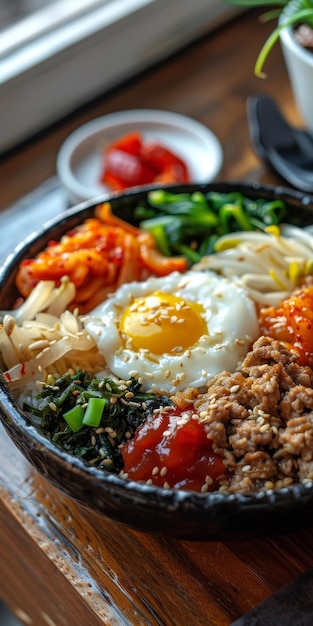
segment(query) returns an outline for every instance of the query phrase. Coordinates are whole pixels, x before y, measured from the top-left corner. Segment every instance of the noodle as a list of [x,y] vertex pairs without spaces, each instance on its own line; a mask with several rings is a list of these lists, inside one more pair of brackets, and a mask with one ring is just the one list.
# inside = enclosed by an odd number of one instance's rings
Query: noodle
[[216,246],[216,253],[205,257],[192,268],[198,270],[211,270],[230,278],[239,278],[253,300],[260,305],[278,305],[280,301],[291,293],[300,280],[313,273],[313,240],[312,236],[299,228],[288,225],[282,225],[280,229],[276,227],[269,228],[266,233],[250,232],[239,232],[226,235],[218,239]]
[[46,380],[49,374],[56,373],[61,376],[65,371],[78,368],[83,362],[86,369],[92,372],[103,370],[105,364],[95,342],[83,327],[79,318],[69,311],[65,311],[60,318],[50,314],[40,313],[35,316],[34,320],[24,321],[20,327],[9,314],[4,317],[3,325],[0,329],[0,349],[8,370],[4,372],[5,379],[9,384],[11,389],[22,389],[27,383]]

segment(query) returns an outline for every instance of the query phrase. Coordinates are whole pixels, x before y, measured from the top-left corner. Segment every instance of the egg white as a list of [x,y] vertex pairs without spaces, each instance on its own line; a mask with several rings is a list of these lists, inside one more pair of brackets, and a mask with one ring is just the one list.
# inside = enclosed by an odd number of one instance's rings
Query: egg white
[[[85,327],[98,344],[99,351],[103,354],[110,371],[120,379],[127,380],[132,374],[142,377],[143,389],[170,395],[189,386],[203,387],[207,381],[217,373],[224,370],[232,372],[247,353],[251,343],[260,333],[254,304],[249,298],[245,290],[233,281],[218,276],[212,272],[189,271],[184,274],[176,272],[161,278],[152,277],[143,282],[134,282],[122,285],[111,297],[85,317],[84,322]],[[152,294],[158,291],[171,294],[202,305],[204,318],[208,329],[208,334],[202,335],[196,343],[180,353],[173,352],[160,355],[141,349],[137,351],[125,346],[119,328],[119,322],[124,311],[136,298]]]

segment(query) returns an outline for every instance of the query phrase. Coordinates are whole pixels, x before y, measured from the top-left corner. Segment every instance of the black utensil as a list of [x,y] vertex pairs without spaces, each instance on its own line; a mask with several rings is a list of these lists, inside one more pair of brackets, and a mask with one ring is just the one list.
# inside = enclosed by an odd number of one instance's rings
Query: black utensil
[[305,572],[279,590],[248,613],[231,624],[231,626],[312,626],[313,622],[313,569],[311,568]]
[[305,192],[313,192],[313,136],[307,131],[294,128],[288,124],[272,99],[266,95],[251,96],[247,101],[247,107],[248,123],[251,142],[256,152],[262,159],[267,161],[283,178],[293,186]]

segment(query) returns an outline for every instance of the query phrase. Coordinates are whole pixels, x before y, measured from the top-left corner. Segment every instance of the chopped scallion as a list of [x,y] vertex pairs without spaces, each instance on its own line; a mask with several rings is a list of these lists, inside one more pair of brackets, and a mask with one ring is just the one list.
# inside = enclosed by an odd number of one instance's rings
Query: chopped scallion
[[72,431],[75,432],[79,431],[83,425],[84,410],[81,405],[76,405],[76,406],[67,411],[68,412],[63,413],[63,417],[66,422]]
[[86,425],[92,427],[98,427],[101,421],[103,411],[108,402],[105,398],[89,398],[87,407],[82,421],[83,425]]

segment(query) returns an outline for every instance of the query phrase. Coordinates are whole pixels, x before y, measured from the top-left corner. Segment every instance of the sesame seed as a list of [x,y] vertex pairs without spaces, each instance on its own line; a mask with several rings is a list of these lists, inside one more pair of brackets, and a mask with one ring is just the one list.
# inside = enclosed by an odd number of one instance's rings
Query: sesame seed
[[154,476],[158,474],[159,470],[159,467],[157,466],[155,466],[152,471],[152,475]]
[[233,385],[230,389],[230,393],[237,393],[239,391],[240,387],[240,385],[236,384],[238,385]]
[[237,339],[236,337],[235,342],[238,346],[243,346],[245,342],[242,340],[238,338]]
[[202,493],[206,493],[208,490],[208,484],[204,483],[201,487],[200,492]]
[[158,313],[157,311],[153,311],[155,312],[151,312],[147,317],[147,320],[150,321],[155,321],[153,320],[157,317]]
[[260,428],[260,432],[263,433],[267,431],[270,427],[271,426],[267,423],[263,424]]
[[182,418],[177,420],[177,425],[179,426],[183,426],[187,424],[189,420],[189,418]]
[[195,401],[191,398],[189,398],[185,397],[184,400],[185,403],[188,404],[193,404],[193,401]]
[[132,377],[137,377],[138,375],[138,371],[134,370],[132,370],[129,372],[129,376]]
[[28,347],[30,351],[35,350],[43,350],[48,347],[50,346],[50,342],[47,340],[39,340],[31,343]]
[[162,431],[164,432],[162,433],[164,437],[169,437],[171,435],[171,431],[169,430],[164,430],[166,431]]
[[222,493],[228,493],[228,485],[223,485],[219,487],[219,492]]
[[163,488],[166,489],[170,489],[170,486],[168,482],[166,480],[163,485]]
[[49,408],[54,412],[58,411],[57,410],[57,407],[55,403],[54,402],[50,402],[49,404]]
[[160,471],[160,476],[162,476],[162,477],[166,475],[168,470],[167,471],[167,467],[165,466],[163,466]]
[[244,465],[242,468],[242,472],[247,472],[251,469],[251,465],[247,464],[248,465]]
[[[102,462],[102,464],[107,466],[112,465],[113,462],[112,459],[104,459]],[[124,478],[127,478],[128,477],[127,473],[124,473]]]
[[94,446],[96,445],[97,441],[95,436],[93,435],[91,438],[91,445]]

